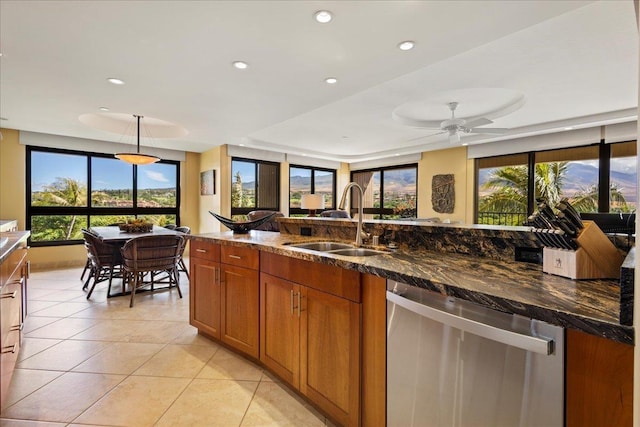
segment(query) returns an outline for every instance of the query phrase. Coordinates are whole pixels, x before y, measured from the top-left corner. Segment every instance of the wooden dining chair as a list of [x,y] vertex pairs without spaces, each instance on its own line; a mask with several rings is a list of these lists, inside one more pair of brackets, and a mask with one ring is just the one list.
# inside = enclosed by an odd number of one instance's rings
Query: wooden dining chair
[[108,286],[107,295],[110,295],[111,291],[112,281],[114,277],[122,277],[122,258],[118,247],[104,242],[96,235],[86,229],[82,229],[85,245],[90,266],[89,275],[83,286],[83,290],[86,290],[93,277],[93,283],[86,297],[89,300],[97,284],[108,280]]
[[[155,275],[164,272],[168,273],[169,287],[176,287],[181,299],[182,293],[179,284],[178,264],[186,241],[182,235],[159,235],[138,237],[128,240],[124,245],[121,250],[125,280],[131,291],[130,307],[133,307],[135,294],[138,289],[149,286],[153,289]],[[148,272],[150,280],[144,281]]]
[[[184,272],[186,275],[188,280],[190,280],[189,272],[188,271],[185,263],[183,259],[183,253],[186,246],[186,238],[185,240],[185,244],[182,251],[178,265],[178,271],[180,272]],[[192,232],[191,231],[190,227],[186,226],[180,226],[175,228],[175,231],[181,232],[185,234],[189,234]]]

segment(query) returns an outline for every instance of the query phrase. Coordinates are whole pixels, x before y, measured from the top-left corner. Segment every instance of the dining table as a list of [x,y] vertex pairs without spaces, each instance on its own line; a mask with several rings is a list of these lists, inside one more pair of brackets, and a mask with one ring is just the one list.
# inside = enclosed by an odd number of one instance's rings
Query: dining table
[[116,243],[121,242],[123,244],[130,239],[145,236],[168,235],[184,235],[184,233],[177,231],[154,225],[151,231],[145,232],[137,232],[121,231],[118,226],[105,226],[91,227],[90,230],[106,243]]
[[[185,233],[178,231],[165,228],[154,224],[152,230],[147,232],[133,232],[120,230],[119,226],[104,226],[90,227],[90,231],[99,237],[104,242],[112,245],[114,250],[119,252],[123,245],[130,239],[146,236],[177,235],[185,235]],[[131,294],[125,288],[124,278],[123,280],[121,292],[107,294],[108,298]],[[152,274],[151,282],[162,283],[162,278],[154,278]],[[144,289],[136,292],[144,292]]]

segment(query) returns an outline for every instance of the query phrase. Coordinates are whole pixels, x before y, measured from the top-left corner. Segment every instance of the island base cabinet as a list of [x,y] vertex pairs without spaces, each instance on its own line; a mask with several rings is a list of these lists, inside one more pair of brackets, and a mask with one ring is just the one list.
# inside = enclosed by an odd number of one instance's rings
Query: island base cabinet
[[258,271],[250,269],[227,265],[223,264],[221,270],[221,311],[220,338],[222,342],[241,351],[246,354],[258,359],[259,355],[259,341],[258,337],[259,323],[259,292]]
[[263,273],[260,280],[261,310],[261,332],[260,359],[262,363],[308,398],[342,426],[358,426],[360,418],[360,357],[361,307],[358,303]]
[[599,427],[604,426],[631,427],[633,422],[633,347],[628,345],[569,329],[568,328],[566,340],[566,355],[567,359],[566,370],[566,427]]
[[262,273],[260,281],[260,359],[262,363],[284,380],[295,388],[299,390],[300,340],[300,318],[297,313],[298,301],[300,294],[300,286],[292,282]]
[[300,391],[341,424],[347,426],[359,426],[360,398],[360,340],[361,310],[360,304],[309,288],[301,287],[300,358]]
[[220,339],[220,300],[221,296],[220,285],[218,278],[220,274],[220,264],[215,262],[204,260],[192,261],[190,270],[191,274],[190,286],[191,324],[208,335],[214,338]]

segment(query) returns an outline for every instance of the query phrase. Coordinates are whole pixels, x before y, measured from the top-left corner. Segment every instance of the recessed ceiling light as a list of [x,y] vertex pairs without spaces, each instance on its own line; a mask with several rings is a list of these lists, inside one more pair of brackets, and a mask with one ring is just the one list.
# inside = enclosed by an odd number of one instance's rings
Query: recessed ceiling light
[[571,126],[568,127],[565,127],[564,130],[572,130],[575,128]]
[[470,144],[466,143],[463,143],[460,145],[464,146],[468,146]]
[[326,78],[325,81],[328,84],[336,84],[337,82],[337,78],[333,77],[328,77],[330,78]]
[[401,50],[406,51],[410,50],[415,47],[415,42],[411,41],[404,41],[398,44],[398,48]]
[[107,78],[107,81],[115,85],[123,85],[126,83],[122,80],[117,78]]
[[331,12],[326,10],[319,10],[321,11],[317,11],[314,15],[315,20],[319,23],[328,23],[331,21],[333,17]]
[[106,112],[110,111],[108,107],[99,107],[99,110],[102,111]]
[[244,69],[248,68],[248,64],[246,62],[240,61],[235,61],[234,63],[233,61],[233,66],[238,69]]

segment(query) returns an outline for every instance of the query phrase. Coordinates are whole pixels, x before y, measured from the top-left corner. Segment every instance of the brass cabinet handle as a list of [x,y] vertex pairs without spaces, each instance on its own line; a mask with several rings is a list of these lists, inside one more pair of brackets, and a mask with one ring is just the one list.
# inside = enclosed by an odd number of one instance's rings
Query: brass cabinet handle
[[6,285],[17,284],[23,285],[24,284],[25,276],[22,276],[18,279],[16,279],[10,282],[6,283]]
[[8,292],[6,293],[0,294],[0,298],[2,299],[11,298],[16,298],[18,290],[16,290],[12,292]]
[[302,316],[301,315],[301,292],[298,292],[298,305],[297,309],[298,311],[298,317]]
[[291,315],[295,314],[294,313],[294,293],[295,295],[293,288],[290,292],[290,303]]
[[18,343],[15,343],[15,344],[8,346],[4,346],[0,352],[0,354],[14,353],[16,352],[18,347]]
[[233,255],[228,255],[229,259],[230,258],[241,260],[242,258],[241,256]]
[[206,253],[208,251],[204,249],[196,249],[196,252],[202,253]]

